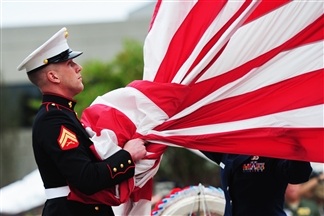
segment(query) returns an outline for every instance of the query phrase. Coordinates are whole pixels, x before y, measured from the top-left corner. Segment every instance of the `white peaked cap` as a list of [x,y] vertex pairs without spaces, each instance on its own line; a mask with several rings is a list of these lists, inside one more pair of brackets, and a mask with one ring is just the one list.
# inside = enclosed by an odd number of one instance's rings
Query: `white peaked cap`
[[64,27],[55,34],[48,40],[34,51],[26,58],[22,62],[17,68],[19,71],[25,69],[27,73],[38,71],[34,69],[37,69],[43,66],[53,63],[62,62],[76,57],[82,54],[82,52],[72,51],[69,47],[67,41],[68,33],[67,28]]

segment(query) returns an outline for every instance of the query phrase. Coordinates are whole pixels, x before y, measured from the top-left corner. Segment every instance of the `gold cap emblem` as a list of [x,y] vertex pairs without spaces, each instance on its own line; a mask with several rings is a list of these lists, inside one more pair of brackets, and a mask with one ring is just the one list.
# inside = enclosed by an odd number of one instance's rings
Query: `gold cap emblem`
[[69,34],[68,33],[67,28],[64,35],[66,39],[67,38]]

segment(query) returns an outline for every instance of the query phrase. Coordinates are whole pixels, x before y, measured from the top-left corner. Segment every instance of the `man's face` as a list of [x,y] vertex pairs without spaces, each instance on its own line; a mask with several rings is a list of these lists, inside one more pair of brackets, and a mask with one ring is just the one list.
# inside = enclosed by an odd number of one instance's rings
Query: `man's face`
[[80,93],[84,88],[82,81],[81,73],[82,67],[76,63],[71,59],[64,62],[58,63],[55,64],[59,67],[57,71],[59,76],[60,82],[60,86],[64,92],[66,96],[72,98],[76,95]]
[[288,185],[286,189],[285,198],[288,200],[293,201],[298,200],[300,196],[299,194],[301,185],[299,184],[288,184]]

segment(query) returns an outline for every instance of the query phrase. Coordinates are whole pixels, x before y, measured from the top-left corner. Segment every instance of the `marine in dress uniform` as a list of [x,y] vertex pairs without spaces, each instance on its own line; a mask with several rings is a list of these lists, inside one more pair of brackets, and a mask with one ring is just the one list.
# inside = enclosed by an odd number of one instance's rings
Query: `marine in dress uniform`
[[[32,131],[32,140],[35,159],[39,169],[44,185],[47,199],[43,211],[43,215],[50,215],[61,216],[74,215],[78,216],[85,215],[89,216],[100,215],[114,215],[111,207],[106,205],[98,204],[86,204],[68,199],[71,186],[83,194],[90,195],[104,189],[109,188],[122,182],[134,176],[134,171],[135,165],[131,155],[128,151],[121,149],[110,157],[102,161],[97,160],[90,148],[93,144],[89,136],[80,122],[74,109],[76,102],[72,99],[50,93],[43,92],[43,96],[42,103],[33,124]],[[27,73],[36,73],[41,68],[49,64],[68,61],[82,54],[82,52],[73,51],[69,48],[66,38],[68,34],[66,28],[63,28],[31,54],[18,66],[18,70],[26,69]]]
[[221,166],[221,175],[222,189],[224,190],[226,203],[224,216],[286,216],[286,215],[283,209],[285,191],[288,183],[296,184],[308,181],[312,169],[309,162],[294,161],[286,160],[255,156],[228,154],[226,154],[207,152],[202,152],[209,158]]

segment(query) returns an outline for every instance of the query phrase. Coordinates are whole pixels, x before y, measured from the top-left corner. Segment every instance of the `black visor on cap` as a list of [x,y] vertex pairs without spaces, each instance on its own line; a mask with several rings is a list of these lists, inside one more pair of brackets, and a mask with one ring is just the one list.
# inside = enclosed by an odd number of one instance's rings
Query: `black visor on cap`
[[77,51],[73,51],[70,49],[68,49],[64,51],[59,54],[48,59],[47,58],[48,62],[47,64],[54,63],[56,63],[66,61],[70,59],[72,59],[82,54],[82,52]]
[[84,52],[74,51],[70,50],[72,49],[67,49],[59,54],[48,59],[47,58],[48,62],[47,63],[39,67],[27,72],[29,74],[36,72],[40,69],[50,64],[51,63],[57,63],[66,61],[70,59],[72,59],[82,54]]

